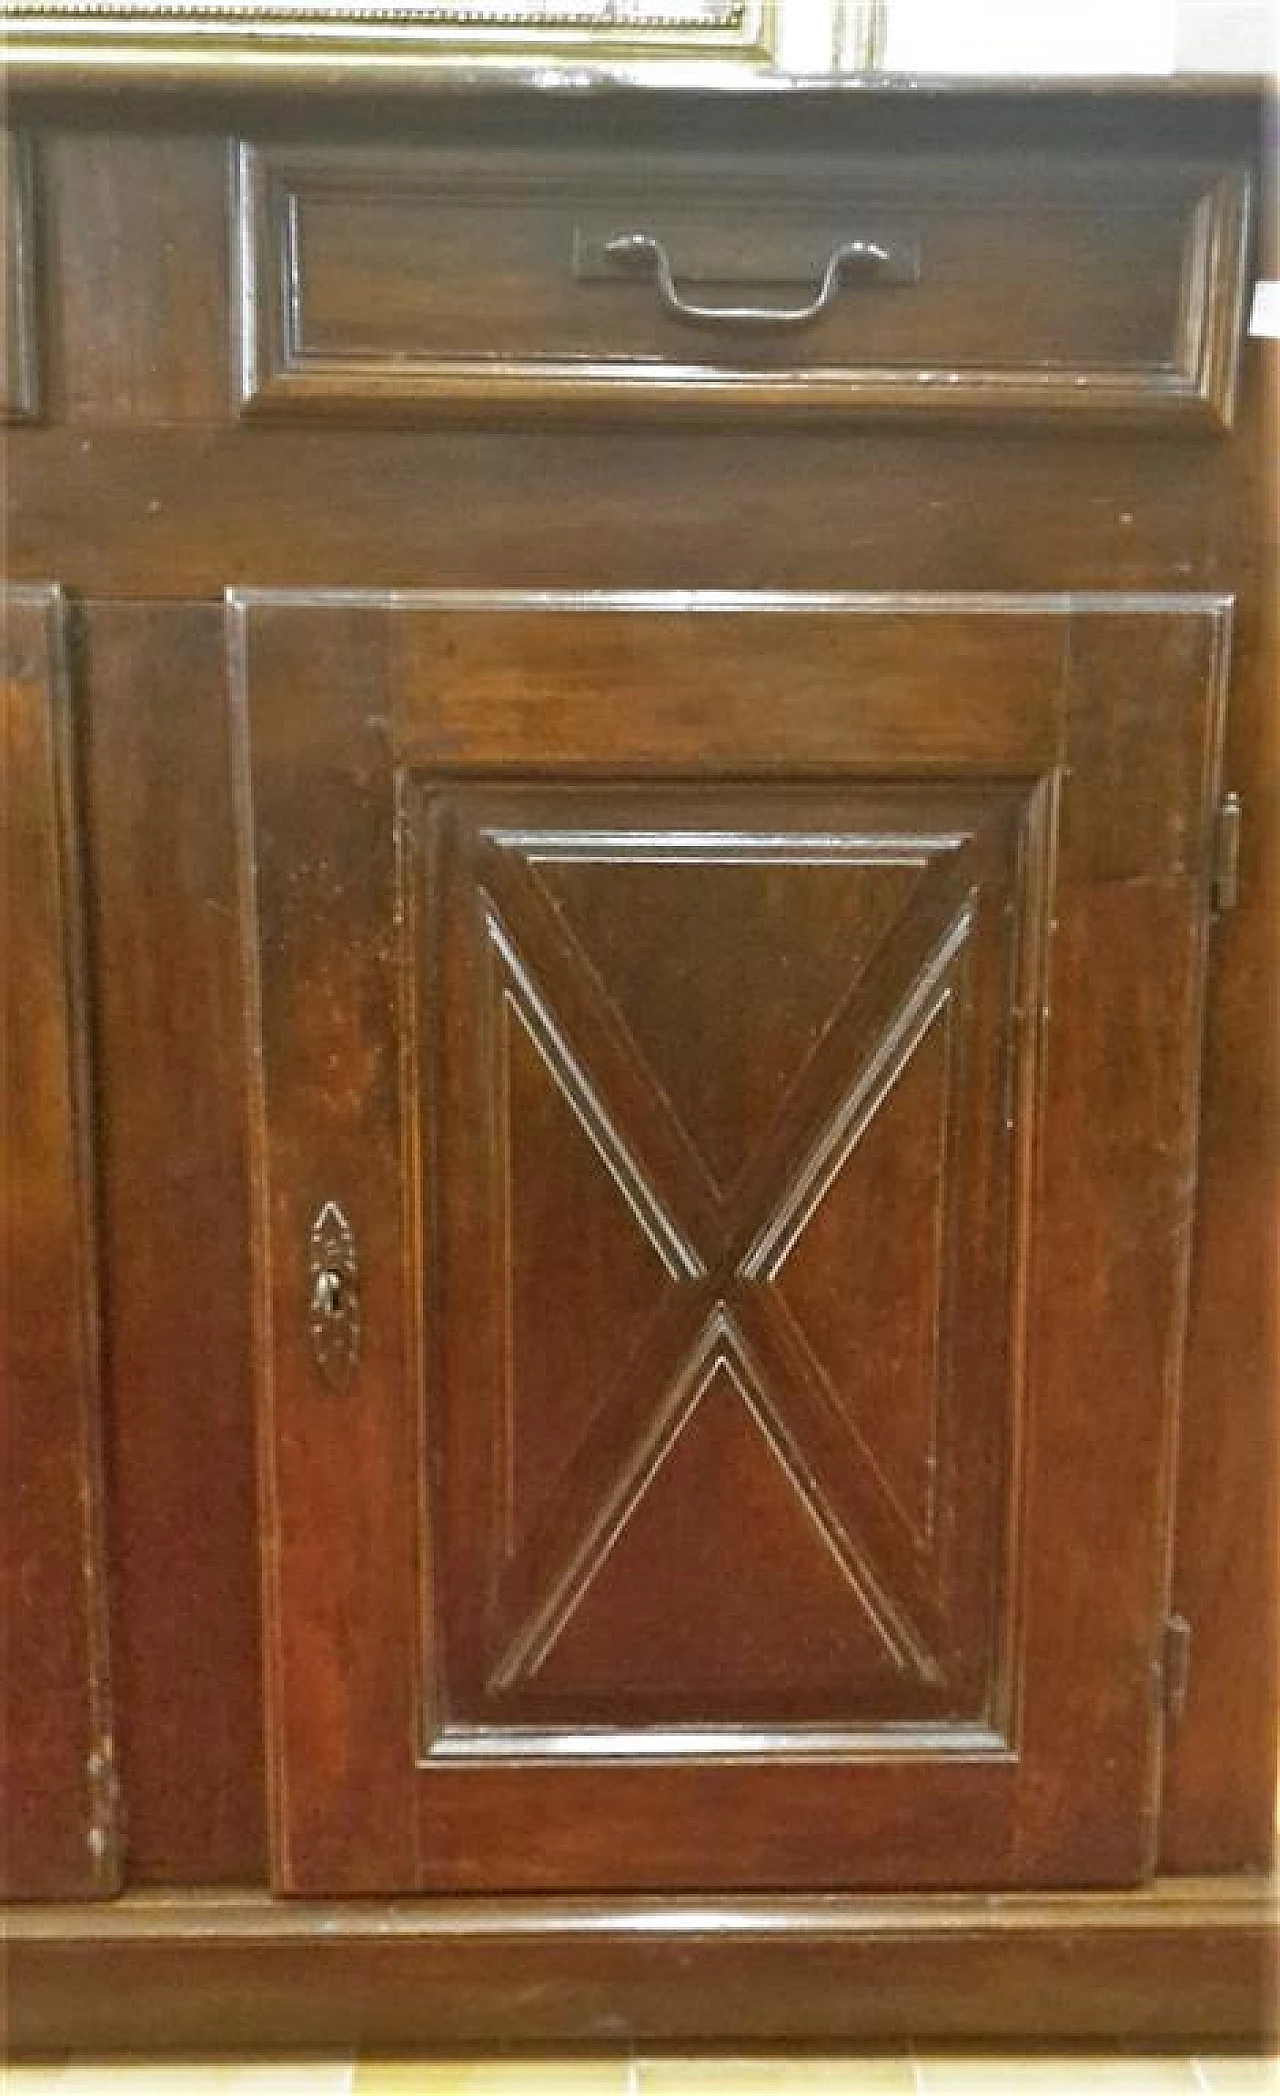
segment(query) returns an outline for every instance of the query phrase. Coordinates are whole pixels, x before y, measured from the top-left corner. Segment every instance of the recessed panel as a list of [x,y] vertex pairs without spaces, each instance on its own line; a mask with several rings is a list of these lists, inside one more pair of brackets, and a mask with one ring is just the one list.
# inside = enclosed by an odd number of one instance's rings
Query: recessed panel
[[[993,1553],[1010,1420],[1007,1216],[988,1197],[1007,1175],[1011,1136],[999,1106],[1013,1078],[1010,1013],[1017,796],[1003,789],[860,795],[856,789],[452,789],[419,788],[419,1106],[429,1207],[423,1229],[431,1479],[433,1736],[684,1726],[733,1734],[777,1725],[856,1729],[924,1721],[986,1722],[999,1669]],[[955,1410],[956,1319],[963,1317],[972,1369]]]

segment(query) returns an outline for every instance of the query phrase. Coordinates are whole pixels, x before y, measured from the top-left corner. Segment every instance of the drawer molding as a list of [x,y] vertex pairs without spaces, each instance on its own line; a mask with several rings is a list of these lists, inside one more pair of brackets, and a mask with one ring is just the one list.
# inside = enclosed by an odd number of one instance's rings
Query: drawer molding
[[[247,418],[496,419],[536,411],[604,418],[720,418],[737,413],[1145,421],[1223,430],[1232,424],[1243,325],[1250,216],[1249,178],[1242,168],[1131,161],[1030,163],[830,162],[780,176],[741,163],[680,157],[626,174],[595,157],[519,155],[240,144],[238,159],[237,260],[240,412]],[[676,274],[737,287],[751,280],[750,250],[779,294],[760,302],[794,306],[840,240],[871,238],[919,258],[920,287],[932,303],[914,306],[911,282],[847,286],[821,326],[752,345],[724,330],[683,330],[659,314],[653,277],[581,270],[582,223],[595,241],[640,226],[664,243],[677,230]],[[1050,255],[1042,278],[1032,272],[1042,239],[1063,239],[1067,267],[1089,257],[1071,351],[1054,357],[1036,308],[1049,286],[1061,312],[1072,305]],[[1092,264],[1094,227],[1150,226],[1162,275],[1155,290],[1119,251]],[[856,344],[857,318],[879,297],[893,298],[893,352],[864,359]],[[487,275],[474,220],[486,211],[505,248]],[[509,227],[522,213],[531,234],[524,254]],[[604,313],[621,331],[616,348],[599,340]],[[1117,340],[1137,333],[1138,347],[1119,355]]]
[[33,177],[31,143],[26,134],[6,131],[0,135],[0,298],[4,320],[0,329],[0,423],[24,423],[40,419],[40,380],[34,273]]

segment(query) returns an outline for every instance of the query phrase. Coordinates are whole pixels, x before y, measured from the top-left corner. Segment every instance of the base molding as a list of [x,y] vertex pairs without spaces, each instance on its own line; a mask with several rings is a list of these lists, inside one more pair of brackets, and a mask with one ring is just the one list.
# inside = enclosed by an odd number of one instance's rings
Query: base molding
[[282,1902],[262,1893],[133,1894],[111,1904],[1,1909],[10,2053],[579,2046],[605,2050],[628,2042],[863,2045],[908,2038],[992,2043],[1118,2041],[1152,2046],[1258,2045],[1275,2034],[1277,1951],[1275,1888],[1260,1880],[1167,1880],[1135,1893],[838,1897]]

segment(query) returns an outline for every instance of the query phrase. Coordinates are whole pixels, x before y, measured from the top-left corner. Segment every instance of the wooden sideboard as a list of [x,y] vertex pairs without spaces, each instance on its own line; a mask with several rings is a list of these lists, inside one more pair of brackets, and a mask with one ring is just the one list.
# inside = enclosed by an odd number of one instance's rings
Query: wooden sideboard
[[431,75],[377,88],[104,75],[14,72],[3,171],[8,592],[6,597],[5,1888],[10,2042],[20,2049],[889,2038],[1257,2040],[1269,2014],[1276,1723],[1275,1431],[1265,1276],[1274,1176],[1274,857],[1262,353],[1244,334],[1262,198],[1261,96],[1244,88],[639,90]]

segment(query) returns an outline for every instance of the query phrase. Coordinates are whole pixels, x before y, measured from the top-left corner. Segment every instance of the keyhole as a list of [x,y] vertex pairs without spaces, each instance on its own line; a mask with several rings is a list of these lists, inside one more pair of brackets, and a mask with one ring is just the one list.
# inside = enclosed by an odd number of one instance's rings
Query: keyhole
[[342,1274],[330,1268],[321,1270],[316,1277],[312,1302],[313,1311],[320,1317],[333,1318],[338,1315],[342,1306],[344,1287]]

